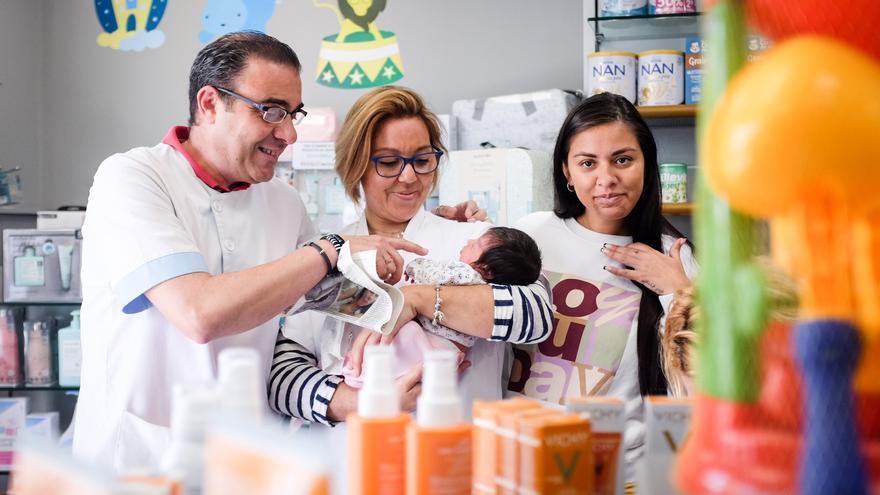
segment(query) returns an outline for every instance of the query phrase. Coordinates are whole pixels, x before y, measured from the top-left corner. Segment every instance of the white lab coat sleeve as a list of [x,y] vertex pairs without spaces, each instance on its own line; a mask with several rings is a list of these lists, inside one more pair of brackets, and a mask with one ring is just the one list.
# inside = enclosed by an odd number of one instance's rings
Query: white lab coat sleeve
[[175,214],[175,208],[165,184],[154,170],[130,155],[117,154],[108,158],[99,167],[90,192],[89,209],[82,233],[91,246],[114,246],[113,251],[105,254],[111,287],[118,303],[125,313],[136,313],[149,308],[151,304],[144,294],[149,289],[166,280],[189,273],[208,271],[205,260],[194,239]]

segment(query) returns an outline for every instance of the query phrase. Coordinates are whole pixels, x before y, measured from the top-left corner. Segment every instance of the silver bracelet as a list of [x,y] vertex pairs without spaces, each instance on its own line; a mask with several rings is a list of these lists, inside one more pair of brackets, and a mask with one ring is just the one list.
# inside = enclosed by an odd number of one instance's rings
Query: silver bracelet
[[441,285],[437,284],[439,285],[435,285],[435,300],[434,311],[433,315],[432,324],[440,326],[445,316],[441,310],[442,299],[440,295],[440,291]]

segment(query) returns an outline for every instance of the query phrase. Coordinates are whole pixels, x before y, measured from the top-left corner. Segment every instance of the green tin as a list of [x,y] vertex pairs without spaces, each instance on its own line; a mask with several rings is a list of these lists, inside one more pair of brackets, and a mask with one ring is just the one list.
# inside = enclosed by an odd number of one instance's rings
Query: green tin
[[659,166],[661,185],[661,197],[663,203],[685,203],[688,201],[687,194],[687,165],[682,163],[664,163]]

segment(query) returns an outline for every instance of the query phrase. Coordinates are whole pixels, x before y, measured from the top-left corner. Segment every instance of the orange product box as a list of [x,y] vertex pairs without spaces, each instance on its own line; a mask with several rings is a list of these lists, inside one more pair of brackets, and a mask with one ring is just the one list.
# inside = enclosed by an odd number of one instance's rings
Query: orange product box
[[679,399],[662,396],[648,396],[646,400],[646,426],[645,445],[643,459],[650,459],[650,462],[641,462],[637,464],[636,475],[638,491],[648,495],[670,495],[680,493],[674,485],[672,477],[675,460],[685,441],[690,427],[692,401],[688,399]]
[[497,458],[498,462],[496,470],[495,482],[497,493],[504,495],[516,495],[519,484],[520,452],[521,448],[518,441],[519,427],[521,421],[528,418],[559,415],[562,411],[546,407],[534,408],[514,411],[502,414],[498,417],[497,438],[497,447],[500,454]]
[[566,410],[576,414],[588,414],[593,435],[592,451],[594,460],[594,484],[593,495],[615,495],[624,492],[625,484],[625,474],[623,436],[625,425],[624,401],[618,398],[592,396],[594,397],[576,397],[568,398],[566,402]]
[[560,413],[555,415],[541,416],[520,419],[518,440],[520,447],[519,493],[524,495],[541,494],[581,494],[592,493],[594,469],[592,451],[592,434],[590,421],[578,415]]
[[501,401],[475,401],[473,407],[473,447],[473,456],[472,473],[473,477],[472,494],[493,494],[497,493],[495,485],[496,472],[500,473],[501,465],[501,442],[497,435],[498,419],[500,415],[513,411],[540,408],[541,406],[538,402],[522,398],[515,398]]

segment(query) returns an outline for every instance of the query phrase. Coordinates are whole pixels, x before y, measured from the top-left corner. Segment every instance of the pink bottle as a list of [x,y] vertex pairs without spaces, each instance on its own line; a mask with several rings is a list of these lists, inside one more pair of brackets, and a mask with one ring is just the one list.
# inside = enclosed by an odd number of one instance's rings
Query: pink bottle
[[4,308],[0,308],[0,387],[16,386],[21,384],[22,375],[19,360],[19,353],[18,336],[16,330],[14,314],[11,310]]

